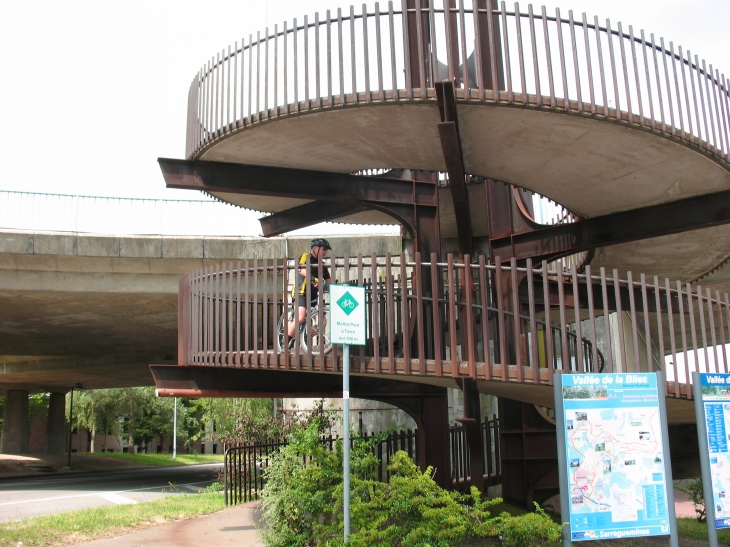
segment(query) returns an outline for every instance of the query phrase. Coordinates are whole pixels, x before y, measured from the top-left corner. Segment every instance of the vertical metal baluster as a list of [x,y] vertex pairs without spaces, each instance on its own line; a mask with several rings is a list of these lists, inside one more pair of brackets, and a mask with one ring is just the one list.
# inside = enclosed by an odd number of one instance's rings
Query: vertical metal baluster
[[[662,131],[666,132],[667,130],[665,120],[664,106],[659,68],[657,57],[657,49],[653,32],[650,35],[656,81],[659,104],[660,115],[662,127]],[[666,62],[665,56],[662,51],[662,54],[665,64]],[[669,105],[671,111],[671,97],[670,99]],[[666,73],[666,64],[664,66]]]
[[406,260],[405,253],[401,251],[400,258],[401,290],[402,294],[401,303],[401,311],[402,345],[402,349],[404,361],[404,368],[405,374],[412,374],[411,366],[410,343],[410,326],[409,315],[408,294],[407,281]]
[[453,378],[459,377],[459,358],[457,350],[456,316],[455,293],[456,288],[454,274],[454,269],[453,254],[449,253],[447,259],[448,305],[448,323],[450,340],[451,374]]
[[252,109],[252,65],[253,67],[252,59],[253,43],[252,36],[250,33],[249,38],[249,44],[248,49],[249,57],[248,70],[249,68],[248,81],[248,124],[253,123],[254,115]]
[[719,362],[717,350],[717,338],[715,330],[715,326],[713,306],[712,298],[710,289],[708,288],[706,292],[707,304],[707,308],[709,319],[713,353],[715,368],[715,372],[721,372]]
[[632,332],[633,347],[634,365],[634,369],[630,372],[641,372],[640,358],[639,355],[639,344],[637,324],[635,299],[633,279],[631,271],[627,271],[627,280],[629,293],[630,313]]
[[644,321],[645,340],[647,355],[647,366],[650,373],[655,371],[652,360],[652,353],[651,340],[650,325],[647,290],[645,274],[642,272],[640,279],[641,284],[642,298]]
[[[709,358],[705,320],[704,307],[701,286],[697,285],[697,293],[698,307],[700,322],[700,329],[702,337],[702,344],[705,361],[706,371],[709,372],[718,372],[716,371],[711,371]],[[708,308],[711,308],[708,302]]]
[[268,318],[268,262],[266,258],[263,258],[262,271],[263,276],[262,299],[262,323],[261,327],[262,331],[262,348],[263,366],[268,369],[269,365],[268,342],[268,327],[269,323]]
[[[616,119],[621,120],[622,118],[620,107],[620,99],[617,76],[616,63],[613,45],[613,32],[610,25],[610,21],[608,18],[606,22],[608,46],[609,46],[609,53],[611,64],[612,77],[613,81]],[[620,34],[618,39],[621,40]]]
[[[503,40],[503,57],[505,65],[505,79],[507,91],[507,98],[508,102],[514,102],[514,94],[512,86],[511,73],[511,67],[509,50],[508,27],[505,1],[502,0],[501,5],[502,32]],[[493,82],[495,81],[496,76],[496,39],[495,41],[494,52],[492,56],[492,66]],[[495,97],[499,99],[499,93],[494,93]],[[494,82],[493,87],[495,86]]]
[[646,125],[643,110],[643,102],[641,92],[639,69],[638,62],[637,62],[635,46],[636,42],[633,32],[633,28],[630,24],[629,29],[629,35],[634,73],[637,95],[637,101],[639,109],[640,119],[640,123],[642,126]]
[[388,354],[389,374],[395,374],[396,370],[395,367],[394,334],[395,327],[394,320],[394,298],[393,289],[394,279],[392,273],[392,263],[391,254],[389,251],[386,255],[385,267],[386,271],[386,313],[387,327],[388,349]]
[[562,19],[560,15],[560,9],[556,7],[556,19],[559,51],[561,64],[561,74],[562,78],[564,109],[570,109],[570,103],[568,86],[567,81],[567,71],[565,58],[565,54],[562,30]]
[[215,58],[213,70],[215,71],[215,82],[214,99],[215,103],[214,114],[214,123],[213,127],[215,136],[219,136],[222,125],[222,88],[220,80],[222,71],[221,64],[221,55],[219,51]]
[[250,357],[250,342],[249,333],[250,329],[249,304],[249,261],[247,258],[244,264],[245,272],[244,316],[243,328],[245,329],[244,336],[244,343],[245,357],[244,361],[246,365],[250,365],[251,362]]
[[[357,280],[358,286],[363,287],[363,260],[362,253],[358,253],[357,264]],[[365,354],[365,346],[360,346],[358,350],[360,366],[360,372],[363,373],[366,371]],[[367,309],[366,312],[367,315]],[[372,331],[371,334],[372,337]]]
[[381,38],[381,29],[380,18],[379,3],[375,2],[375,15],[376,37],[376,53],[377,63],[378,85],[378,97],[381,102],[385,102],[383,79],[382,49]]
[[603,106],[604,116],[609,116],[609,109],[607,95],[607,89],[602,48],[601,31],[599,21],[597,16],[594,16],[594,27],[596,38],[596,42],[598,58]]
[[[666,379],[665,350],[663,332],[662,315],[662,311],[660,294],[661,288],[658,276],[654,276],[655,304],[656,305],[657,329],[659,344],[659,351],[660,369],[665,371],[665,395],[668,394],[666,383]],[[670,298],[668,294],[666,298]]]
[[488,278],[486,268],[485,255],[480,253],[479,260],[479,269],[480,291],[482,313],[481,317],[483,345],[485,373],[485,380],[491,380],[492,374],[489,339],[489,318],[488,301],[489,289],[487,281]]
[[[690,387],[690,379],[691,377],[689,369],[689,360],[685,322],[684,311],[684,300],[681,282],[677,280],[677,289],[679,309],[680,325],[682,340],[682,347],[684,359],[685,371],[685,380],[687,388],[686,390],[687,398],[691,399],[692,395]],[[676,355],[675,357],[675,364],[676,362]],[[677,376],[677,382],[679,381]]]
[[403,29],[403,39],[404,45],[403,49],[404,55],[405,82],[407,99],[413,99],[413,86],[410,63],[410,54],[409,33],[407,17],[408,19],[408,12],[406,0],[401,0],[402,19]]
[[288,97],[288,28],[287,21],[283,21],[283,26],[282,32],[283,40],[283,99],[284,113],[289,115],[290,111]]
[[298,69],[299,62],[298,53],[298,36],[299,30],[296,17],[293,20],[292,34],[293,48],[293,92],[294,96],[295,112],[298,112],[300,108],[299,94]]
[[273,84],[274,89],[273,94],[273,100],[274,116],[279,116],[278,91],[278,46],[279,40],[278,27],[278,23],[274,27],[274,80]]
[[517,260],[513,256],[510,260],[510,272],[512,279],[512,307],[514,311],[515,339],[515,355],[517,358],[517,382],[521,384],[524,381],[523,376],[524,372],[522,368],[525,365],[522,353],[522,327],[520,315],[520,299],[517,288]]
[[442,363],[442,336],[443,330],[440,315],[439,288],[438,267],[436,254],[431,252],[431,261],[430,265],[431,271],[432,303],[433,323],[434,345],[435,373],[436,378],[443,376]]
[[[314,20],[314,37],[315,41],[314,48],[315,72],[315,97],[317,108],[322,108],[321,85],[320,54],[320,28],[319,13],[315,11]],[[311,346],[310,342],[309,346]]]
[[304,97],[304,106],[305,110],[309,110],[310,108],[309,76],[309,31],[308,16],[305,14],[303,23],[304,39],[304,86],[305,90]]
[[[261,108],[260,104],[261,84],[261,44],[260,31],[257,31],[257,35],[256,50],[257,54],[256,61],[256,117],[257,121],[261,121]],[[266,33],[268,36],[268,29],[266,29]],[[265,99],[266,102],[266,96]]]
[[[603,372],[598,366],[598,356],[597,339],[595,317],[595,310],[593,292],[593,278],[592,280],[590,265],[586,265],[585,270],[585,274],[587,295],[589,312],[589,320],[591,331],[591,341],[593,373]],[[610,325],[606,330],[610,331]]]
[[[317,334],[320,371],[326,371],[326,366],[324,350],[324,337],[322,332],[324,323],[324,291],[320,290],[318,293],[317,320]],[[317,279],[323,280],[323,258],[319,256],[317,263]],[[332,259],[330,259],[332,273],[336,274],[334,268],[335,264],[332,263]]]
[[[289,296],[288,277],[289,279],[288,257],[284,256],[282,263],[282,311],[282,341],[284,360],[284,369],[291,369],[291,364],[288,332],[289,324]],[[292,301],[292,306],[294,305]]]
[[552,54],[550,45],[548,19],[545,6],[543,5],[541,9],[541,17],[543,24],[543,28],[546,56],[546,63],[548,75],[548,79],[550,98],[550,104],[553,108],[557,106],[555,94],[552,61]]
[[[543,296],[545,312],[545,333],[546,355],[546,368],[547,368],[549,384],[553,386],[553,376],[555,365],[554,361],[555,355],[553,344],[554,338],[553,339],[552,325],[550,311],[550,297],[549,280],[547,262],[543,259],[541,268],[541,272],[543,287]],[[587,271],[591,267],[587,265]]]
[[528,16],[530,32],[531,45],[536,91],[536,105],[542,106],[542,94],[540,84],[539,66],[536,41],[533,8],[531,2],[528,6]]
[[466,36],[465,23],[464,0],[459,0],[459,22],[461,34],[460,43],[461,41],[462,67],[462,84],[464,91],[464,98],[470,98],[469,68],[468,67],[467,57]]
[[730,103],[728,89],[729,81],[725,79],[724,73],[722,76],[722,86],[720,90],[721,109],[723,114],[723,122],[725,127],[726,143],[727,148],[726,149],[725,158],[730,160]]
[[[667,63],[667,57],[668,53],[665,48],[663,37],[660,37],[660,47],[665,79],[665,84],[667,96],[667,106],[669,111],[671,131],[672,135],[676,135],[676,129],[674,119],[674,105],[672,99],[672,93],[670,81],[670,76]],[[677,94],[677,100],[679,103],[679,97]],[[675,72],[675,79],[676,77],[676,70]]]
[[356,34],[354,6],[350,5],[349,19],[350,23],[350,34],[351,66],[352,86],[353,102],[357,103],[359,99],[357,89],[357,79],[356,74],[357,70],[356,51],[356,42],[355,38]]
[[421,256],[420,252],[416,252],[414,256],[415,263],[414,272],[414,281],[416,288],[416,302],[417,324],[417,337],[419,368],[419,374],[424,377],[427,374],[426,363],[424,323],[423,298],[422,290],[423,288],[423,267],[421,263]]
[[723,145],[727,151],[728,145],[726,138],[728,136],[723,134],[723,124],[725,124],[725,116],[719,100],[720,95],[718,94],[719,76],[713,78],[713,68],[710,63],[709,70],[710,78],[712,82],[711,86],[713,91],[712,95],[714,100],[715,109],[714,110],[717,122],[718,138],[715,145],[718,152],[722,155]]
[[[703,372],[708,372],[706,368],[707,363],[705,363],[705,370],[702,370],[699,364],[699,358],[697,338],[695,317],[694,313],[693,294],[691,284],[687,283],[685,287],[688,301],[689,316],[692,339],[694,358],[695,356],[695,362],[696,370]],[[690,376],[688,374],[688,385]]]
[[534,273],[532,267],[532,260],[528,257],[526,265],[526,273],[528,285],[528,303],[529,309],[530,331],[531,340],[530,341],[530,350],[529,352],[533,377],[533,383],[537,384],[540,380],[539,353],[538,352],[538,337],[535,308]]
[[333,106],[333,100],[334,100],[332,84],[332,58],[331,35],[331,13],[329,9],[326,12],[326,47],[327,69],[327,87],[328,95],[327,93],[328,106]]
[[580,78],[577,47],[575,32],[575,24],[572,10],[569,10],[569,25],[573,60],[576,84],[577,100],[577,107],[579,112],[583,112],[583,106],[581,85]]
[[[704,67],[704,60],[702,70],[700,70],[698,56],[695,54],[695,64],[697,75],[697,84],[699,91],[700,99],[700,103],[702,111],[702,116],[705,132],[705,148],[709,148],[710,144],[710,132],[708,128],[707,112],[706,111],[704,94],[702,88],[702,79],[706,79],[706,75]],[[710,126],[714,134],[714,127]],[[707,101],[709,109],[709,96]]]
[[583,372],[588,372],[588,367],[585,366],[582,341],[583,341],[581,325],[580,311],[581,311],[578,279],[577,264],[573,263],[571,269],[571,273],[573,294],[575,319],[576,330],[575,331],[577,344],[577,362],[578,370],[581,371],[581,366]]
[[375,374],[380,374],[381,370],[379,343],[379,331],[380,327],[379,322],[379,313],[380,315],[377,288],[378,281],[377,278],[377,260],[374,251],[371,255],[371,269],[372,291],[372,316],[373,347],[374,369]]
[[313,363],[312,348],[313,344],[312,339],[312,309],[311,304],[313,299],[311,293],[312,286],[311,282],[312,274],[312,269],[311,254],[307,254],[305,265],[306,273],[306,280],[304,280],[305,290],[305,307],[306,311],[305,318],[304,329],[303,333],[306,340],[306,361],[308,370],[313,370]]
[[589,85],[590,101],[592,114],[597,114],[595,98],[593,77],[591,57],[590,43],[588,31],[588,26],[586,14],[584,11],[582,14],[582,22],[584,34],[584,38],[586,53],[587,72]]
[[[617,371],[622,372],[627,372],[627,357],[625,341],[625,337],[623,323],[623,312],[620,286],[621,286],[618,270],[614,268],[613,272],[614,288],[616,303],[616,307],[617,327],[619,339],[619,349],[620,353],[617,357],[616,361],[617,365]],[[618,366],[620,360],[620,368]]]
[[213,364],[218,366],[220,363],[220,357],[222,341],[221,320],[221,299],[222,295],[221,290],[221,273],[219,268],[215,270],[214,317]]
[[[291,294],[294,313],[293,317],[294,321],[298,323],[299,313],[299,298],[301,290],[300,286],[297,281],[297,273],[299,265],[298,260],[294,259],[292,270],[293,275],[292,290]],[[294,328],[294,342],[293,340],[296,371],[301,369],[300,349],[301,343],[301,330],[298,326]]]
[[[271,336],[274,359],[273,363],[275,368],[279,368],[280,366],[277,323],[279,315],[278,310],[279,310],[278,289],[277,283],[278,279],[278,273],[279,267],[277,258],[272,258],[272,315],[271,322],[273,327]],[[284,267],[281,271],[285,271],[285,265],[286,259],[283,260]]]
[[421,2],[420,0],[416,0],[415,3],[416,25],[418,57],[419,69],[419,77],[420,75],[419,85],[422,99],[427,99],[427,89],[424,56],[423,46],[424,40],[424,32],[422,19]]
[[523,105],[528,103],[528,94],[526,84],[526,79],[524,62],[523,45],[521,29],[521,15],[519,9],[519,3],[515,1],[515,14],[516,36],[518,47],[519,70],[521,86],[522,100]]
[[393,96],[393,100],[399,100],[397,80],[397,72],[395,48],[394,24],[393,1],[389,0],[388,5],[388,14],[389,34],[391,61],[391,76]]
[[232,99],[233,107],[231,121],[231,127],[234,128],[238,126],[237,110],[238,90],[238,43],[237,40],[234,44],[233,63],[233,91],[232,89],[233,101]]
[[253,333],[252,331],[253,339],[253,357],[252,364],[258,367],[260,364],[259,355],[259,332],[258,309],[258,295],[259,291],[258,280],[259,274],[258,259],[254,257],[253,264],[253,286],[252,303],[253,325]]
[[[455,57],[454,52],[458,50],[458,44],[454,44],[453,40],[455,32],[451,27],[451,7],[450,5],[452,0],[443,0],[444,20],[446,51],[446,62],[448,66],[448,77],[449,81],[458,81],[458,74],[454,71],[459,68],[453,64],[452,61]],[[458,53],[456,53],[456,57],[458,60]]]
[[673,44],[670,40],[670,50],[672,58],[673,72],[675,84],[677,100],[676,105],[678,109],[678,114],[682,136],[686,138],[687,134],[684,129],[684,121],[682,113],[682,107],[681,94],[679,86],[679,81],[676,69],[676,57],[679,56],[684,95],[687,111],[686,117],[687,116],[689,131],[691,140],[691,120],[687,90],[683,64],[683,59],[681,55],[681,46],[679,47],[677,56],[675,56],[673,49]]
[[365,87],[365,92],[366,102],[372,102],[371,92],[369,66],[369,50],[368,27],[368,17],[366,5],[364,2],[362,8],[363,30],[363,52]]
[[[339,84],[340,98],[340,104],[344,106],[346,103],[346,96],[344,86],[344,62],[343,39],[342,10],[338,7],[337,14],[338,49]],[[352,70],[356,69],[353,65]]]
[[428,13],[429,25],[429,29],[431,40],[429,40],[430,48],[429,55],[431,59],[430,67],[431,73],[429,80],[431,84],[431,87],[435,87],[435,83],[438,79],[438,57],[436,40],[435,15],[434,1],[430,1],[428,4],[429,15]]
[[565,310],[564,278],[563,273],[563,267],[562,260],[559,260],[557,264],[557,276],[559,300],[561,347],[561,369],[564,371],[568,371],[572,370],[569,348],[567,338],[567,324]]
[[[674,380],[675,383],[674,388],[674,393],[676,398],[680,397],[677,359],[676,354],[676,345],[673,314],[671,289],[669,279],[665,277],[665,291],[667,303],[667,317],[669,328],[669,335],[671,348],[673,359],[672,366],[673,364]],[[679,299],[681,300],[681,295]]]
[[508,381],[507,356],[507,351],[506,328],[504,314],[504,308],[502,288],[502,274],[501,257],[497,256],[495,266],[495,284],[497,296],[498,320],[498,330],[500,354],[501,381],[505,382]]
[[227,353],[226,358],[226,364],[230,365],[234,365],[234,347],[233,328],[234,324],[233,317],[234,302],[233,297],[233,263],[229,261],[229,289],[227,302],[228,314],[228,325],[229,329],[228,334],[228,339],[226,349]]
[[[488,44],[482,44],[482,40],[480,20],[479,6],[477,1],[472,1],[472,14],[474,26],[475,40],[474,50],[475,70],[475,78],[479,100],[485,99],[484,86],[485,76],[483,73],[483,65],[482,54],[483,48],[488,47],[491,53],[492,48],[493,38],[490,31],[492,25],[488,24],[487,32],[488,40]],[[491,6],[491,0],[486,0],[487,21],[491,20],[493,16]],[[436,68],[436,56],[434,52],[434,65]],[[435,36],[435,29],[432,28],[432,35]],[[433,2],[429,3],[433,12]],[[492,96],[497,97],[499,93],[496,93]],[[437,74],[436,69],[433,74]]]
[[[464,268],[464,276],[465,298],[467,337],[467,348],[469,377],[476,380],[476,358],[475,337],[476,339],[475,328],[473,302],[473,297],[474,285],[470,257],[468,254],[464,256],[463,264]],[[461,326],[463,330],[463,319]]]
[[[713,80],[713,71],[711,63],[709,66],[709,72],[705,72],[705,86],[707,98],[707,103],[712,131],[714,147],[720,153],[723,146],[722,131],[719,107],[717,96],[716,82]],[[703,58],[703,71],[705,71],[705,61]],[[715,130],[715,125],[717,125],[717,136]],[[712,87],[712,93],[709,92]],[[714,100],[714,108],[713,105],[713,98]]]
[[654,114],[652,92],[651,81],[648,62],[647,51],[647,47],[645,38],[645,34],[643,29],[641,29],[641,37],[642,51],[644,63],[648,99],[650,111],[651,126],[656,129],[656,123]]
[[612,347],[612,342],[610,334],[610,326],[608,304],[608,296],[605,267],[601,267],[600,270],[601,284],[603,304],[604,318],[606,329],[608,334],[606,342],[606,350],[608,362],[608,370],[612,372],[616,372],[613,362]]
[[[701,129],[701,124],[697,104],[697,100],[693,74],[693,68],[691,60],[691,54],[690,50],[687,50],[687,62],[692,93],[692,97],[694,104],[695,119],[697,124],[697,136],[693,135],[692,119],[691,114],[691,109],[689,103],[689,95],[687,92],[687,113],[690,137],[701,145],[702,138]],[[684,71],[684,58],[682,58],[682,75],[684,80],[685,76]],[[681,58],[681,47],[679,50]],[[686,86],[686,80],[685,82],[685,88]]]
[[617,22],[617,28],[621,57],[627,104],[628,122],[633,123],[634,121],[633,112],[631,104],[631,95],[625,48],[624,42],[625,36],[623,32],[621,22]]

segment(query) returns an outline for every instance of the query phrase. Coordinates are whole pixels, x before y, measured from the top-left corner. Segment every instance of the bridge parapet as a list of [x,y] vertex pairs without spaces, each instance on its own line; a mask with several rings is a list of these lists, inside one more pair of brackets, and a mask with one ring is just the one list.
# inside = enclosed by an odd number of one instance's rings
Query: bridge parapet
[[[330,269],[333,281],[366,286],[367,345],[352,350],[351,373],[393,377],[415,381],[476,379],[480,390],[488,392],[490,382],[552,385],[555,372],[620,372],[665,371],[667,396],[678,398],[692,398],[686,379],[692,370],[727,372],[727,344],[730,340],[730,306],[727,294],[711,293],[710,289],[628,273],[623,279],[615,272],[567,269],[558,264],[556,271],[546,265],[486,264],[483,256],[474,264],[467,255],[461,264],[450,255],[445,263],[423,261],[417,253],[412,262],[405,255],[377,257],[373,255],[326,260],[315,267]],[[308,309],[302,332],[290,337],[284,325],[285,310],[299,306],[290,296],[297,263],[281,259],[236,261],[197,270],[181,278],[179,296],[179,364],[337,373],[343,369],[339,348],[328,346],[328,294],[320,295],[317,307]]]
[[730,156],[730,101],[727,78],[695,54],[629,26],[574,16],[573,12],[548,14],[544,7],[536,14],[530,4],[524,14],[515,3],[515,11],[508,11],[504,2],[494,0],[450,1],[437,8],[433,2],[404,0],[398,6],[391,2],[381,8],[342,11],[275,26],[217,53],[195,76],[189,90],[186,157],[196,159],[217,139],[257,123],[306,112],[368,104],[436,102],[435,82],[446,80],[456,82],[456,101],[542,109],[628,124],[687,144],[727,166]]

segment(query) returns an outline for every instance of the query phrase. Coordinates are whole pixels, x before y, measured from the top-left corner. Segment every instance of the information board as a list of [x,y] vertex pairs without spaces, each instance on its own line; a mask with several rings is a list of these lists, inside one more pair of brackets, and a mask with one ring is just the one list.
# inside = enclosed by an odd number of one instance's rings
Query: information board
[[660,535],[669,535],[673,514],[673,491],[668,492],[667,483],[671,484],[671,469],[665,460],[669,455],[662,424],[664,406],[660,404],[656,373],[630,374],[560,374],[561,392],[556,389],[556,406],[562,407],[555,416],[562,416],[558,442],[565,452],[562,475],[569,495],[561,497],[568,505],[571,541],[578,541]]
[[331,318],[330,337],[331,342],[336,344],[357,345],[366,345],[366,322],[365,288],[347,285],[330,285]]
[[708,460],[710,473],[715,523],[716,528],[730,528],[730,453],[728,449],[728,432],[730,432],[730,374],[699,373],[706,432],[705,440],[708,450]]

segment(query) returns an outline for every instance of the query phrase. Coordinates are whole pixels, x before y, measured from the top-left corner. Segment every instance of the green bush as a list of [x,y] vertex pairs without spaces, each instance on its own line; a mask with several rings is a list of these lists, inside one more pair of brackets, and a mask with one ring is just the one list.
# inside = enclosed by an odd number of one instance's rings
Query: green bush
[[695,508],[697,521],[701,523],[706,522],[706,509],[705,505],[703,483],[701,477],[690,481],[684,484],[678,483],[675,487],[679,490],[689,495],[691,500],[693,503]]
[[504,547],[521,547],[525,546],[542,547],[558,543],[561,539],[563,526],[556,523],[535,503],[536,512],[517,516],[513,516],[505,512],[495,519],[494,526]]
[[[412,547],[445,547],[462,545],[474,538],[499,536],[505,546],[543,546],[559,541],[562,527],[554,522],[543,511],[518,517],[503,513],[495,518],[490,515],[489,508],[503,501],[499,498],[485,502],[476,487],[467,495],[443,489],[433,481],[431,467],[422,473],[405,452],[396,452],[389,467],[392,473],[389,483],[377,482],[374,474],[378,461],[373,455],[372,447],[377,440],[367,441],[355,436],[351,456],[351,531],[347,545],[351,547],[389,546]],[[266,526],[261,532],[267,547],[343,547],[343,493],[342,474],[343,454],[341,441],[331,452],[320,442],[317,428],[314,424],[292,434],[292,441],[275,456],[267,470],[261,505]]]

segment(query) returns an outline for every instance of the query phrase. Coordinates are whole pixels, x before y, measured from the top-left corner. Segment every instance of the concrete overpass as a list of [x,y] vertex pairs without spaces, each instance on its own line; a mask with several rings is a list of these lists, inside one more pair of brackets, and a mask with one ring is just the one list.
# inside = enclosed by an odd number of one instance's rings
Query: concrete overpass
[[[223,262],[249,259],[297,257],[308,248],[308,238],[187,237],[175,236],[127,236],[15,231],[2,231],[0,237],[0,395],[7,395],[5,427],[0,452],[26,452],[28,442],[27,417],[28,393],[38,392],[51,393],[48,452],[61,454],[64,450],[65,394],[77,383],[88,389],[154,385],[149,369],[151,363],[176,362],[178,326],[178,289],[180,276],[193,269]],[[343,254],[401,252],[401,238],[396,236],[330,237],[338,257]]]

